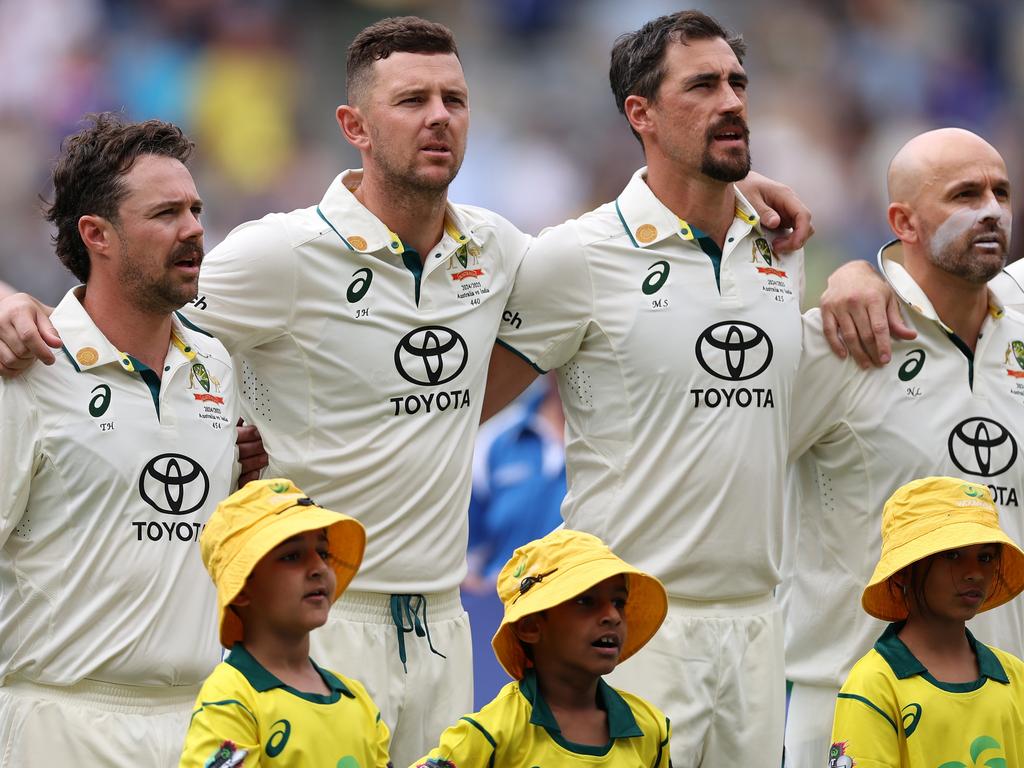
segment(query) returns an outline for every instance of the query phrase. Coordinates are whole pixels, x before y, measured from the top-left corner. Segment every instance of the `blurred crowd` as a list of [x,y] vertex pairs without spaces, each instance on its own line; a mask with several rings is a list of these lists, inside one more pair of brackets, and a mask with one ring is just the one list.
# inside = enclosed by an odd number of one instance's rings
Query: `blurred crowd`
[[[206,204],[207,248],[243,220],[314,203],[337,171],[357,164],[357,156],[340,138],[332,114],[344,98],[344,51],[357,29],[382,16],[413,12],[446,23],[456,32],[471,89],[472,127],[467,161],[453,188],[453,198],[495,209],[532,233],[612,198],[643,158],[624,121],[616,112],[607,83],[608,52],[614,37],[680,5],[662,0],[628,3],[615,0],[261,0],[0,0],[0,152],[5,173],[0,190],[0,279],[54,302],[72,282],[55,258],[38,206],[60,141],[87,111],[120,109],[133,118],[159,117],[180,123],[200,145],[193,169]],[[890,155],[907,137],[930,126],[957,125],[976,131],[1000,148],[1016,180],[1024,163],[1017,129],[1024,114],[1024,5],[1012,0],[788,0],[767,6],[748,0],[695,3],[747,37],[754,167],[791,185],[813,208],[818,233],[809,247],[807,304],[815,303],[825,275],[844,260],[871,257],[888,236],[884,215],[884,169]]]

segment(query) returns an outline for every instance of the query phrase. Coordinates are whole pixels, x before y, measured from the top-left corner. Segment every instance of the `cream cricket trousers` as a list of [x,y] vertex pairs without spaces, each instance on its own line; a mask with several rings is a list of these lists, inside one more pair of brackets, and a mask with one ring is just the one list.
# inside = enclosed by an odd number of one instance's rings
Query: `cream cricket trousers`
[[663,710],[671,721],[671,757],[674,768],[730,768],[751,765],[773,767],[781,766],[785,710],[784,652],[781,612],[773,597],[768,594],[748,599],[716,602],[695,601],[670,597],[667,617],[655,637],[636,655],[617,667],[608,680],[612,685],[645,698]]
[[123,686],[85,680],[68,687],[42,685],[9,677],[0,690],[0,765],[4,768],[53,768],[57,766],[87,766],[91,768],[123,768],[127,766],[145,766],[155,768],[176,768],[179,763],[190,717],[200,686],[152,687]]
[[408,766],[435,747],[443,730],[472,710],[472,645],[469,618],[463,607],[457,589],[450,592],[421,595],[395,595],[348,591],[333,605],[327,624],[311,633],[311,657],[320,665],[361,681],[375,702],[391,732],[390,758],[393,766]]
[[785,768],[821,768],[827,764],[831,740],[834,713],[839,687],[809,685],[793,682],[786,722],[785,749]]

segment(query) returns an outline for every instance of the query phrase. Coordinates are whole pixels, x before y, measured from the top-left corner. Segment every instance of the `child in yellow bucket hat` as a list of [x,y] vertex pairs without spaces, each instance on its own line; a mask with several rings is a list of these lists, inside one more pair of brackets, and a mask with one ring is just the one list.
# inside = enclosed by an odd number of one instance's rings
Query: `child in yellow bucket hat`
[[870,651],[855,665],[837,698],[828,768],[917,768],[1024,765],[1024,662],[1012,655],[978,642],[964,624],[979,612],[1004,604],[1024,590],[1024,553],[999,527],[997,510],[987,486],[949,477],[929,477],[903,485],[887,500],[882,515],[882,555],[861,600],[868,614],[892,622]]
[[498,660],[515,681],[505,686],[485,708],[462,719],[443,733],[438,747],[415,764],[424,768],[465,768],[495,766],[518,768],[590,765],[659,767],[669,765],[669,723],[661,710],[636,696],[610,688],[601,677],[640,649],[656,632],[667,612],[667,595],[660,581],[620,560],[601,540],[589,534],[560,529],[517,550],[499,574],[496,587],[505,607],[504,618],[492,642]]
[[184,768],[228,768],[232,766],[356,766],[382,768],[388,766],[389,732],[372,700],[360,683],[317,666],[309,656],[309,632],[326,622],[329,608],[348,585],[362,561],[366,530],[354,518],[319,507],[287,479],[253,481],[220,503],[200,536],[201,555],[218,591],[221,644],[231,652],[204,683],[195,705],[180,764]]

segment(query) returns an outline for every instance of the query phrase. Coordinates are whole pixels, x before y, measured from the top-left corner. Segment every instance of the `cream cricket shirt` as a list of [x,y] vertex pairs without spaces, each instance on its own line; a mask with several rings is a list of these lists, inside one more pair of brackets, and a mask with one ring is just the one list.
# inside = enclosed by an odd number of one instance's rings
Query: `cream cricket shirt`
[[0,679],[13,674],[43,684],[68,685],[85,678],[123,685],[197,685],[219,661],[216,594],[198,556],[197,536],[218,502],[229,494],[235,472],[236,395],[231,362],[222,344],[173,317],[173,337],[161,377],[114,347],[96,327],[76,297],[77,288],[63,298],[51,318],[66,346],[52,367],[34,366],[19,379],[0,382]]
[[802,253],[777,259],[747,202],[737,193],[736,214],[722,251],[666,208],[647,187],[641,168],[617,200],[542,234],[520,267],[499,340],[541,370],[557,368],[566,417],[568,494],[561,510],[568,526],[600,536],[624,559],[661,578],[671,595],[701,600],[721,600],[767,593],[778,583],[790,397],[800,355],[799,293],[802,280]]
[[989,287],[1002,304],[1024,311],[1024,260],[1020,260],[1007,267],[989,283]]
[[387,593],[422,593],[455,589],[464,576],[473,449],[488,362],[513,276],[530,239],[498,216],[478,208],[449,205],[444,238],[426,254],[426,264],[348,191],[359,184],[360,172],[349,171],[335,179],[318,206],[269,216],[236,228],[204,261],[198,299],[187,311],[191,321],[220,338],[239,363],[246,418],[259,427],[271,459],[269,474],[290,478],[320,504],[357,517],[367,528],[367,552],[351,589]]
[[[1024,436],[1024,315],[992,305],[973,353],[941,323],[928,299],[899,263],[900,245],[889,245],[881,250],[882,271],[909,308],[904,314],[919,334],[913,341],[893,341],[893,362],[882,368],[862,370],[850,359],[843,361],[833,355],[822,334],[819,310],[808,311],[804,323],[804,354],[794,398],[792,428],[799,516],[792,573],[779,592],[786,614],[787,678],[805,684],[840,686],[854,663],[868,650],[885,625],[862,611],[859,600],[881,552],[881,512],[885,501],[898,486],[918,477],[948,474],[988,485],[999,508],[1001,526],[1016,542],[1024,539],[1024,458],[1020,441]],[[980,615],[969,624],[980,639],[1017,655],[1024,653],[1024,602],[1016,600]]]

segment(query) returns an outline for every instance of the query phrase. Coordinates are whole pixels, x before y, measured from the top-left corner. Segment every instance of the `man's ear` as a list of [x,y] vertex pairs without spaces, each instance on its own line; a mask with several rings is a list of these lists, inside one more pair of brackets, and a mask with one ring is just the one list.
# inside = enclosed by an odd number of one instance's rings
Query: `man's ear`
[[893,232],[901,241],[909,243],[920,243],[920,234],[913,216],[913,210],[906,203],[894,202],[889,205],[887,212],[888,221]]
[[244,587],[229,605],[235,607],[243,607],[251,605],[251,599],[246,592]]
[[114,229],[110,221],[103,217],[95,215],[84,215],[79,218],[78,227],[79,234],[87,250],[91,253],[105,254],[110,253],[114,245]]
[[647,98],[633,94],[625,98],[623,106],[624,115],[632,128],[642,136],[648,133],[652,130],[652,121],[650,113],[651,102]]
[[370,138],[365,121],[360,108],[352,105],[342,104],[336,109],[336,120],[345,139],[355,148],[362,151],[368,150],[370,145]]
[[527,644],[534,644],[539,642],[541,618],[539,614],[531,614],[517,621],[512,627],[513,632],[520,641]]

